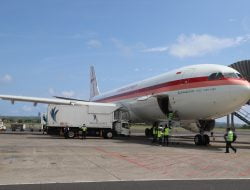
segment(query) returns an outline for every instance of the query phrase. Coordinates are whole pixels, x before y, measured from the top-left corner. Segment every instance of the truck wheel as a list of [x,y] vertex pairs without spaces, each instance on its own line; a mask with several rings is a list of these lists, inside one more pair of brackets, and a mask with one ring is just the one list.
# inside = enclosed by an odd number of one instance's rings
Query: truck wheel
[[112,139],[113,137],[113,132],[112,131],[108,131],[105,133],[105,137],[108,139]]
[[68,134],[69,139],[70,138],[74,138],[75,136],[75,135],[74,131],[69,131]]

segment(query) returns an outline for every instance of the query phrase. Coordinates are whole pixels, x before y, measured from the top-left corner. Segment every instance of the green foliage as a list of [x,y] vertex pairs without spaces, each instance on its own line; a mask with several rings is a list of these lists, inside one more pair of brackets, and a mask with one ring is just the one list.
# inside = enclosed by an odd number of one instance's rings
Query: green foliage
[[250,129],[250,126],[245,124],[246,125],[244,125],[240,128],[245,129]]
[[5,123],[28,123],[26,124],[31,123],[35,123],[40,124],[40,118],[38,117],[27,117],[11,116],[2,116],[1,118],[4,122]]

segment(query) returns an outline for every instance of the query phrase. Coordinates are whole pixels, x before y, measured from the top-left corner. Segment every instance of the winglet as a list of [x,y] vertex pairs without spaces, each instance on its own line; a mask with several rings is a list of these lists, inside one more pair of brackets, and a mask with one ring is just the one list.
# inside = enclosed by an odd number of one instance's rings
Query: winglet
[[99,95],[99,91],[97,83],[97,81],[94,68],[92,65],[90,68],[90,99],[98,95]]

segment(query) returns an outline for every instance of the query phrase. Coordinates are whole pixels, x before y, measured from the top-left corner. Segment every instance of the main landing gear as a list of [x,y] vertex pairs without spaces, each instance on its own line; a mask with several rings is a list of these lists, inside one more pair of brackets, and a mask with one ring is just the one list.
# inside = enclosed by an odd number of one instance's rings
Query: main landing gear
[[205,146],[209,144],[210,143],[210,139],[208,135],[206,134],[197,134],[194,138],[195,145],[205,145]]

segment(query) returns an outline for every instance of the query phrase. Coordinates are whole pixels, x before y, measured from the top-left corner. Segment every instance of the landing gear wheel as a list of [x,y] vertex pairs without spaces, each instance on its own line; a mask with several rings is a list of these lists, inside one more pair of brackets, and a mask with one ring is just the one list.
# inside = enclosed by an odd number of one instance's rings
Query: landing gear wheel
[[209,144],[210,143],[210,139],[208,135],[206,133],[205,135],[197,134],[194,138],[195,145],[205,145],[205,146]]
[[194,137],[194,138],[195,145],[199,146],[197,145],[202,145],[202,135],[198,134]]

